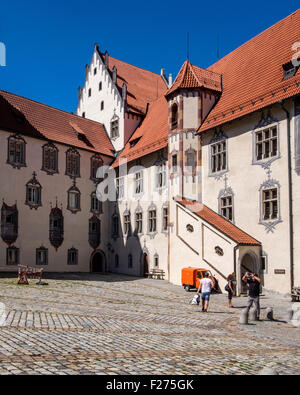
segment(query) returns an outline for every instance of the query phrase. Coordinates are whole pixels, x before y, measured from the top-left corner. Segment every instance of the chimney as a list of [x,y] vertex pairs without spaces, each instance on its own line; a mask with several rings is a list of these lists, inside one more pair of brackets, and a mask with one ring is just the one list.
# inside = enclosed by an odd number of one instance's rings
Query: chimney
[[169,74],[169,80],[168,81],[169,87],[170,89],[173,83],[173,78],[172,74]]

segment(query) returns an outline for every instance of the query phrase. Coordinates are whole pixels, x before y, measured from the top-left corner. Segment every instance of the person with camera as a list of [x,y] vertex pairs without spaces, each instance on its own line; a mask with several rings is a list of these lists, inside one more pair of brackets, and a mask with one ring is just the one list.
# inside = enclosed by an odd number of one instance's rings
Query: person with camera
[[256,310],[257,314],[257,318],[259,321],[260,313],[260,302],[259,298],[260,294],[260,289],[261,279],[255,274],[250,272],[246,272],[242,279],[242,281],[246,282],[248,287],[249,294],[248,295],[248,299],[247,312],[249,313],[250,309],[254,302]]

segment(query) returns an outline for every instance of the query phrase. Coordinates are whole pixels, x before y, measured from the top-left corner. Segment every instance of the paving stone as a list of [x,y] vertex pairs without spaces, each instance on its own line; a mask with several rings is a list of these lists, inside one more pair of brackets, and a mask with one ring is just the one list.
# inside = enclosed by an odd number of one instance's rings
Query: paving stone
[[47,278],[48,287],[31,286],[27,287],[18,286],[16,279],[0,278],[0,302],[5,303],[8,316],[5,327],[0,327],[0,374],[54,374],[58,375],[73,374],[129,374],[133,375],[146,374],[257,374],[265,366],[271,366],[284,374],[300,374],[300,329],[292,327],[286,320],[286,311],[292,306],[289,299],[275,294],[265,293],[261,300],[263,316],[267,307],[273,306],[275,322],[263,320],[252,325],[238,325],[240,312],[246,302],[245,298],[234,298],[235,309],[227,309],[226,295],[213,295],[209,314],[201,313],[199,307],[188,304],[193,294],[188,294],[180,288],[166,282],[115,275],[80,275],[75,282],[65,274],[54,278]]

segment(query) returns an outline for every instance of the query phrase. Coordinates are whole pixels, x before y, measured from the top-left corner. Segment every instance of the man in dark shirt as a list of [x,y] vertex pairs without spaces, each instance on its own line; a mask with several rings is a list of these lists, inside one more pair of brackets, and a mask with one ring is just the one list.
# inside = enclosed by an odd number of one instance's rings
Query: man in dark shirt
[[260,286],[261,280],[257,275],[252,273],[246,272],[243,278],[242,277],[242,281],[246,282],[248,286],[249,292],[249,293],[247,310],[248,314],[254,302],[256,309],[257,314],[257,318],[259,321],[260,313],[260,303],[259,299],[260,291]]

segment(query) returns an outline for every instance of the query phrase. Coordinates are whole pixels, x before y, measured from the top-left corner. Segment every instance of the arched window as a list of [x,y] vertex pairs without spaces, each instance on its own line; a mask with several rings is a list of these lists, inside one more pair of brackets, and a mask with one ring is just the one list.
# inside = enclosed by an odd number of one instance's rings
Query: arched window
[[178,125],[178,106],[175,102],[172,106],[171,111],[171,129],[176,129]]

